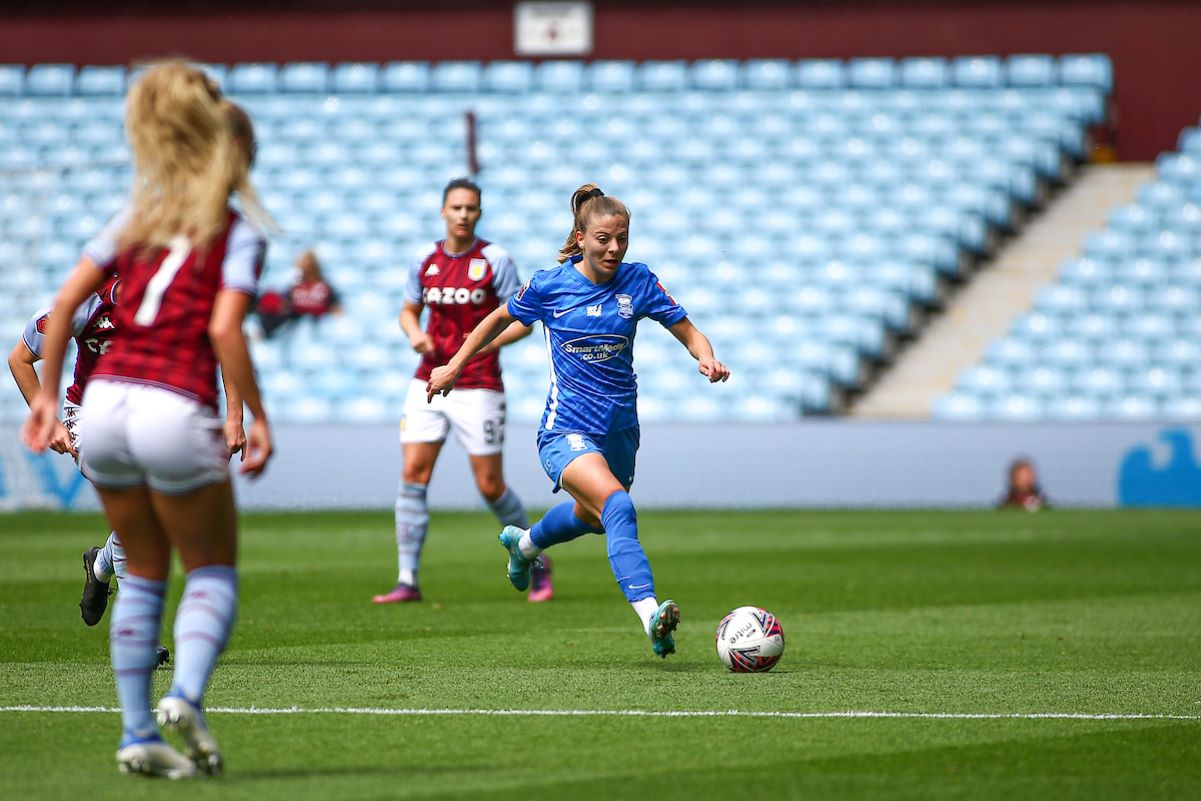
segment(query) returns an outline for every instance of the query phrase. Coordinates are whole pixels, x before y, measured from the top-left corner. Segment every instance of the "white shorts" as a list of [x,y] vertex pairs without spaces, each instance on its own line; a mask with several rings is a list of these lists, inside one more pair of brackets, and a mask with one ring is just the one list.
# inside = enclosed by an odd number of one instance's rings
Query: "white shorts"
[[444,442],[450,430],[454,431],[457,439],[470,455],[495,455],[502,451],[506,414],[504,393],[487,389],[452,390],[448,396],[437,395],[427,404],[426,381],[414,378],[407,393],[400,425],[400,443]]
[[75,450],[76,454],[73,458],[75,459],[77,465],[79,465],[79,423],[82,410],[81,406],[70,401],[64,400],[62,423],[69,433],[71,443]]
[[228,454],[222,431],[222,423],[212,410],[192,399],[164,388],[95,378],[86,388],[79,422],[80,464],[84,475],[102,489],[122,489],[145,485],[163,494],[184,494],[228,479]]

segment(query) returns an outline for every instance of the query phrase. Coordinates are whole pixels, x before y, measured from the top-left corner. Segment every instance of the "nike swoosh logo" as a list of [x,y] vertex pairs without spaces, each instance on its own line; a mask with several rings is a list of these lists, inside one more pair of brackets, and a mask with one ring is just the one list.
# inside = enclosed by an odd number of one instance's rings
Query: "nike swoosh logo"
[[570,312],[576,310],[572,308],[564,310],[552,310],[552,316],[557,319]]

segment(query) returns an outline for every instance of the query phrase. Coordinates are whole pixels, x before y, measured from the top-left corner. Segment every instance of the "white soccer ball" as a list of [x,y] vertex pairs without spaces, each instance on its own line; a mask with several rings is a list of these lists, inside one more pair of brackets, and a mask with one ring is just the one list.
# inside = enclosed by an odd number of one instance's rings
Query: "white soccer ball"
[[784,637],[781,625],[773,614],[761,608],[750,606],[743,606],[732,611],[719,623],[716,633],[716,648],[718,656],[731,672],[767,672],[778,662],[784,651]]

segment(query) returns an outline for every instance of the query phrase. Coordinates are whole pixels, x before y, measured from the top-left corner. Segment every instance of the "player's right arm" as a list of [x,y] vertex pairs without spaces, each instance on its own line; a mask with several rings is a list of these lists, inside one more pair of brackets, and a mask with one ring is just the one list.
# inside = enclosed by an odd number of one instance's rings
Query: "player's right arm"
[[424,354],[433,350],[433,340],[420,324],[420,316],[424,307],[423,303],[415,303],[410,300],[405,299],[400,315],[400,326],[409,339],[410,344],[414,351],[420,354]]
[[[27,404],[31,405],[41,386],[34,364],[41,359],[23,340],[18,341],[10,353],[8,361],[11,373]],[[50,449],[56,452],[76,455],[69,431],[57,418],[49,445]],[[35,318],[34,323],[40,318]]]
[[427,403],[436,394],[446,395],[450,392],[461,373],[464,366],[477,352],[507,329],[517,319],[510,313],[507,305],[502,304],[479,323],[468,336],[459,350],[446,365],[434,369],[427,385]]
[[41,356],[45,363],[40,387],[29,404],[30,414],[22,428],[21,437],[26,446],[36,453],[44,452],[54,437],[56,425],[61,425],[57,418],[58,399],[60,392],[60,381],[67,344],[72,334],[72,312],[102,285],[105,273],[90,257],[83,256],[57,293],[53,307],[61,312],[57,314],[51,314],[47,321]]

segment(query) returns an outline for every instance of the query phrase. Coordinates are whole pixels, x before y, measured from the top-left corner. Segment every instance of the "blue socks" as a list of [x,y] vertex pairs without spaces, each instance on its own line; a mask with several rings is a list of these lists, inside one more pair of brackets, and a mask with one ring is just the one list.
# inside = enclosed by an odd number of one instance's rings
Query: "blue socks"
[[510,488],[506,487],[505,491],[497,500],[489,502],[489,506],[502,526],[512,525],[524,529],[530,528],[526,511],[519,498]]
[[636,510],[627,492],[620,490],[610,495],[603,507],[601,519],[607,538],[607,552],[612,571],[622,591],[631,604],[655,595],[653,579],[648,559],[638,539]]
[[427,485],[407,483],[402,481],[395,506],[395,528],[398,553],[399,582],[416,586],[416,573],[419,566],[421,553],[427,533],[429,518],[427,502]]
[[159,638],[166,583],[127,575],[122,584],[110,615],[110,655],[126,737],[141,739],[157,736],[158,730],[151,708],[150,695],[152,674],[157,664],[156,649]]
[[577,538],[587,533],[603,533],[603,529],[597,529],[578,519],[574,513],[574,503],[569,501],[555,506],[548,510],[541,520],[536,523],[530,531],[530,539],[538,548],[542,549]]
[[[175,666],[172,693],[180,695],[197,706],[201,705],[205,689],[218,659],[229,639],[237,609],[237,573],[235,567],[214,565],[194,569],[187,577],[182,600],[177,611],[174,630]],[[149,647],[153,658],[155,639]],[[127,591],[128,582],[122,589],[122,595]]]
[[106,581],[115,575],[120,586],[126,575],[126,558],[124,549],[115,531],[111,532],[104,545],[98,552],[94,565],[94,571],[96,578],[102,581]]

